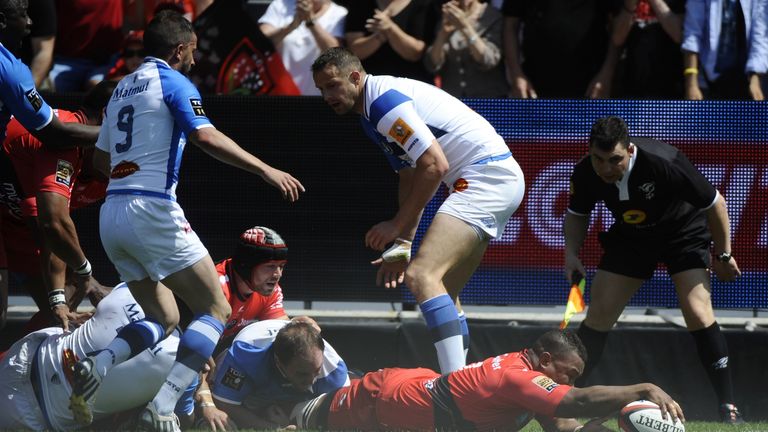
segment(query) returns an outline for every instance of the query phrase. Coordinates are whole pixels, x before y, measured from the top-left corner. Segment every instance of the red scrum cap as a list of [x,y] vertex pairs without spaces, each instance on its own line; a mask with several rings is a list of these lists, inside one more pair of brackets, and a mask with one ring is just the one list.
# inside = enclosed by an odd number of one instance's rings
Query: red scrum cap
[[288,250],[287,246],[281,236],[275,231],[269,228],[261,226],[256,226],[247,230],[240,235],[232,260],[233,267],[240,277],[246,280],[250,279],[252,270],[256,265],[273,260],[287,260]]

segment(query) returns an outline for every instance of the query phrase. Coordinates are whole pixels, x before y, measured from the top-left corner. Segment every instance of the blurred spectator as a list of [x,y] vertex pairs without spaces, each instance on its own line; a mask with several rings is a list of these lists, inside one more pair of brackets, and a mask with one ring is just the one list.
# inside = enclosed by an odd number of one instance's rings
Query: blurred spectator
[[348,3],[349,14],[346,25],[346,39],[348,47],[361,61],[367,72],[374,75],[391,75],[431,82],[433,78],[423,65],[422,58],[427,48],[432,42],[439,20],[439,12],[436,0],[355,0]]
[[548,98],[603,98],[610,96],[610,87],[618,57],[618,49],[609,44],[609,29],[611,25],[611,2],[604,0],[505,0],[503,10],[505,18],[504,31],[504,52],[510,81],[512,97],[525,98],[543,97]]
[[700,100],[705,97],[715,99],[742,99],[765,100],[759,76],[768,72],[768,0],[687,0],[682,48],[686,99]]
[[625,50],[619,65],[617,81],[619,85],[617,96],[627,98],[662,99],[682,99],[682,89],[683,77],[681,73],[682,61],[680,54],[680,45],[682,38],[683,17],[685,13],[685,0],[619,0],[622,6],[615,18],[612,38],[613,44]]
[[103,80],[121,47],[122,42],[123,8],[122,0],[57,0],[57,39],[54,50],[54,65],[49,75],[55,91],[61,92],[86,90]]
[[171,8],[177,10],[185,16],[189,21],[193,21],[208,7],[212,4],[214,0],[124,0],[125,8],[125,26],[130,30],[139,30],[144,29],[158,11],[164,8]]
[[344,31],[344,23],[348,10],[330,0],[274,0],[270,4],[266,12],[259,20],[259,28],[272,42],[281,55],[283,63],[302,95],[320,95],[319,91],[314,84],[311,72],[311,66],[315,58],[328,48],[340,46]]
[[111,80],[118,81],[123,77],[135,71],[142,63],[144,58],[143,31],[130,31],[124,40],[122,48],[120,52],[120,56],[115,64],[110,70],[107,75],[107,79]]
[[430,72],[441,74],[442,89],[457,97],[505,97],[509,91],[501,58],[501,51],[503,20],[500,12],[487,3],[482,3],[478,0],[452,0],[442,5],[442,20],[433,44],[427,50],[425,65]]
[[20,59],[30,67],[35,85],[38,89],[42,88],[53,62],[53,55],[56,32],[56,9],[54,0],[29,0],[28,14],[32,22],[29,35],[24,39]]

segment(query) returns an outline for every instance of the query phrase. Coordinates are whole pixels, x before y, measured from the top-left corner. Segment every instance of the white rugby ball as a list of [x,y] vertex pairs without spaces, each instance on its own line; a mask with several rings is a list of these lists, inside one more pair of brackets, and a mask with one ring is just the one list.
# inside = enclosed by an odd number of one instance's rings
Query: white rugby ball
[[685,432],[685,427],[681,421],[673,422],[670,415],[667,415],[667,419],[662,419],[661,411],[658,405],[650,401],[640,400],[628,404],[619,412],[618,422],[620,429],[625,432]]

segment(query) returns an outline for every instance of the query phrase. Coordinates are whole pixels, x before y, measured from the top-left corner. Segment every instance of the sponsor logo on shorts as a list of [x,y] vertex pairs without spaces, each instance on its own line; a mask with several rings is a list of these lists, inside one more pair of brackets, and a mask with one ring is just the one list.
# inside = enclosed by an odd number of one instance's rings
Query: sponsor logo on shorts
[[195,116],[205,116],[205,113],[202,105],[202,101],[200,99],[196,98],[190,98],[189,101],[192,108],[192,110]]
[[403,147],[407,141],[413,134],[413,130],[402,118],[398,118],[390,129],[388,135],[391,137]]
[[56,172],[55,181],[70,188],[72,179],[74,173],[74,169],[73,164],[66,160],[60,159],[57,162],[57,167]]
[[647,216],[645,212],[641,210],[628,210],[623,213],[622,218],[625,223],[630,224],[637,224],[641,223],[645,221]]
[[460,192],[464,191],[468,189],[469,185],[468,181],[463,178],[459,178],[454,182],[453,187],[454,192]]
[[239,371],[231,367],[229,367],[221,381],[222,385],[237,391],[241,389],[244,383],[245,379],[245,375]]
[[113,168],[111,173],[110,178],[114,179],[118,179],[126,177],[134,173],[140,169],[136,163],[128,161],[122,161]]
[[540,375],[533,378],[532,382],[546,391],[550,393],[559,385],[550,378],[544,375]]
[[25,95],[27,99],[36,112],[40,110],[43,104],[43,99],[34,87],[33,89],[29,90]]

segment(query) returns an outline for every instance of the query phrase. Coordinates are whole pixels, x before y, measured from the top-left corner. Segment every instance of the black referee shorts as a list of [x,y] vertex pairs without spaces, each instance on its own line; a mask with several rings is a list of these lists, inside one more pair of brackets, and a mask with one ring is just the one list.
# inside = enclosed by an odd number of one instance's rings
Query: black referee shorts
[[598,265],[599,269],[634,278],[643,279],[651,278],[659,263],[664,263],[670,275],[692,269],[708,269],[711,264],[711,256],[710,252],[711,236],[707,229],[702,229],[676,237],[666,238],[649,237],[643,238],[633,238],[611,231],[600,233],[598,237],[604,252]]

